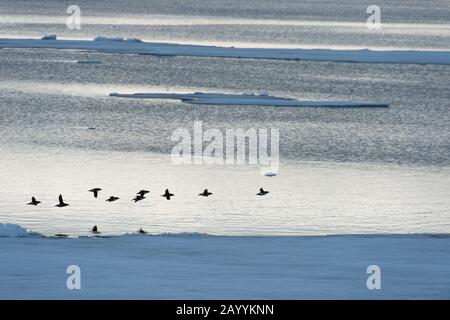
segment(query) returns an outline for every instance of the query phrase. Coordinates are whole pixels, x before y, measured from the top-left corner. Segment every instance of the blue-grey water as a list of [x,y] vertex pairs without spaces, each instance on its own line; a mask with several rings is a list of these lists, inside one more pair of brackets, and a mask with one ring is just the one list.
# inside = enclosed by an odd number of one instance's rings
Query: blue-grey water
[[[344,63],[183,57],[160,57],[145,55],[122,55],[64,50],[23,49],[2,49],[0,53],[0,222],[16,223],[43,233],[85,234],[94,223],[107,233],[131,232],[141,227],[151,232],[197,232],[246,235],[253,234],[431,233],[448,233],[450,225],[450,67],[433,65]],[[333,47],[423,49],[450,49],[450,3],[446,1],[381,1],[382,21],[388,23],[379,30],[368,30],[365,26],[367,4],[356,1],[279,1],[114,1],[78,2],[82,12],[82,30],[70,30],[65,26],[66,6],[58,1],[19,2],[1,0],[0,5],[0,37],[36,37],[52,33],[69,38],[92,38],[98,35],[132,37],[156,41],[278,47]],[[174,130],[181,127],[192,128],[195,120],[202,120],[204,128],[279,128],[281,162],[278,177],[263,177],[256,166],[173,165],[169,155],[174,145],[170,138]],[[189,92],[200,91],[250,93],[267,92],[274,95],[305,99],[389,101],[390,109],[291,108],[247,106],[205,106],[158,100],[120,99],[107,96],[111,92]],[[149,198],[137,205],[129,201],[141,187],[152,191]],[[60,192],[71,206],[63,209],[53,207]],[[175,199],[169,202],[159,196],[167,186],[175,192]],[[101,199],[95,199],[86,190],[98,186],[102,187]],[[44,203],[37,208],[24,205],[35,195]],[[207,187],[216,194],[204,200],[196,195]],[[266,198],[254,196],[262,185],[272,192]],[[104,198],[111,195],[122,197],[116,204],[106,204]],[[100,64],[77,64],[77,60],[96,60]]]

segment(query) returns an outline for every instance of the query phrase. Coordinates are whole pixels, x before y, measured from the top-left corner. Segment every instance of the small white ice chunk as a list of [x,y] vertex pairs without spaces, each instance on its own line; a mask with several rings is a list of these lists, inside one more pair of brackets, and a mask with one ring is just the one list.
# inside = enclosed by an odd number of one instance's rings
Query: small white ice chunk
[[272,177],[277,175],[277,173],[273,172],[267,172],[263,174],[268,177]]

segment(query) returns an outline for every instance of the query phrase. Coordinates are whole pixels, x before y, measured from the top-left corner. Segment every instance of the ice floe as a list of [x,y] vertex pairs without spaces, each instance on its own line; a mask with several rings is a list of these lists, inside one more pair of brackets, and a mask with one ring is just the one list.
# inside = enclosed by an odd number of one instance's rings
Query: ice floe
[[57,40],[55,34],[38,39],[10,39],[6,38],[0,39],[0,48],[38,48],[71,49],[115,53],[160,55],[165,56],[186,56],[263,59],[302,60],[349,62],[374,63],[399,63],[422,64],[450,64],[450,51],[391,50],[378,50],[360,49],[354,50],[332,49],[312,49],[300,48],[296,49],[280,48],[246,48],[226,47],[199,45],[147,42],[137,39],[98,37],[93,40]]
[[77,63],[82,64],[100,64],[101,62],[102,61],[94,60],[78,60]]
[[[449,290],[444,280],[450,278],[450,256],[448,250],[450,239],[449,235],[361,235],[304,237],[298,236],[279,237],[235,236],[211,236],[199,234],[135,235],[113,237],[65,238],[63,234],[57,239],[44,237],[16,238],[0,238],[0,299],[269,299],[449,299]],[[81,268],[81,290],[67,290],[66,281],[69,275],[65,273],[67,267],[73,263]],[[372,274],[367,273],[368,267],[375,264],[381,268],[381,290],[368,290],[367,281]]]
[[110,96],[114,97],[129,98],[152,99],[162,99],[177,100],[191,104],[208,105],[247,105],[270,106],[303,107],[368,107],[385,108],[390,106],[387,102],[356,101],[322,100],[299,100],[295,99],[271,96],[266,94],[262,94],[258,95],[254,94],[236,94],[214,93],[208,93],[196,92],[191,94],[169,93],[138,93],[130,94],[110,93]]

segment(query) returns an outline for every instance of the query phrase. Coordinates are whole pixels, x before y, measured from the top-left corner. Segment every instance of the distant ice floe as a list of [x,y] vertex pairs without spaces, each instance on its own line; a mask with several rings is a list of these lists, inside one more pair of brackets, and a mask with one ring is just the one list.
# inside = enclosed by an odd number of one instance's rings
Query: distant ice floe
[[0,48],[41,48],[70,49],[94,51],[111,53],[144,54],[166,56],[186,56],[209,57],[238,58],[263,59],[298,60],[326,61],[345,62],[380,63],[437,64],[450,65],[450,51],[378,50],[360,49],[356,50],[326,49],[311,49],[301,48],[297,49],[277,48],[242,48],[184,44],[145,42],[139,39],[129,38],[112,38],[99,36],[93,40],[56,40],[55,34],[38,39],[10,39],[6,38],[0,39]]
[[191,104],[208,105],[247,105],[270,106],[301,107],[360,107],[383,108],[389,107],[389,103],[383,102],[355,101],[340,101],[326,100],[322,101],[308,100],[298,100],[289,98],[277,97],[264,94],[259,95],[251,94],[236,94],[214,93],[208,93],[196,92],[192,94],[164,93],[140,93],[130,94],[110,93],[110,96],[116,97],[127,98],[154,99],[162,99],[177,100]]
[[102,61],[94,60],[78,60],[77,63],[80,64],[100,64],[101,62]]

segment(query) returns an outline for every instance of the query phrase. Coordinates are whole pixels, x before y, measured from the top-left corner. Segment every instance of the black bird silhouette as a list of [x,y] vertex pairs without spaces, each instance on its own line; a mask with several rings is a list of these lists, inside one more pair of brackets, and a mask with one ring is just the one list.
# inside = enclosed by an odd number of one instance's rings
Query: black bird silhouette
[[89,192],[93,192],[95,198],[99,197],[98,196],[99,191],[103,190],[100,188],[95,188],[90,190],[89,191]]
[[111,196],[109,197],[109,198],[104,201],[109,202],[113,202],[121,198],[113,196]]
[[95,224],[91,231],[93,233],[98,234],[101,232],[99,232],[97,227]]
[[56,205],[56,207],[65,207],[70,205],[65,203],[64,203],[62,195],[60,193],[58,200],[59,198],[59,204]]
[[175,195],[171,193],[170,193],[168,189],[166,189],[164,194],[160,196],[167,198],[165,199],[170,200],[171,197]]
[[210,192],[208,192],[208,189],[206,189],[201,193],[198,195],[200,196],[209,197],[207,196],[214,194]]
[[138,233],[143,234],[147,234],[146,230],[145,232],[141,227],[138,231]]
[[144,199],[145,199],[145,196],[143,196],[137,195],[136,197],[132,199],[135,203]]
[[42,202],[36,200],[35,197],[32,197],[31,200],[31,202],[26,205],[32,205],[36,206]]
[[145,190],[139,190],[141,191],[137,192],[137,195],[140,195],[142,197],[146,194],[150,192],[151,191]]
[[263,196],[269,193],[269,191],[266,191],[262,189],[264,188],[260,188],[260,192],[258,193],[257,194],[257,195],[262,196]]

